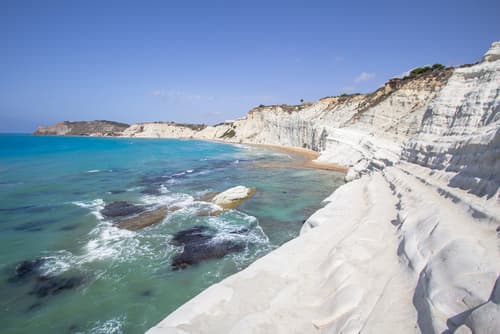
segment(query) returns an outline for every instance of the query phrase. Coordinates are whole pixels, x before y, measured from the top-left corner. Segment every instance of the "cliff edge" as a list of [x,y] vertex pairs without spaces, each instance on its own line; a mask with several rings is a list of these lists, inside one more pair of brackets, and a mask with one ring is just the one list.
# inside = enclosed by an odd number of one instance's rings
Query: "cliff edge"
[[165,123],[139,123],[116,132],[98,131],[92,127],[80,131],[64,122],[54,129],[42,128],[37,132],[52,134],[94,134],[113,133],[118,136],[165,138],[197,138],[239,143],[268,144],[308,148],[321,153],[317,160],[349,166],[345,184],[324,200],[325,206],[312,215],[303,225],[300,236],[255,262],[246,269],[205,290],[150,329],[150,333],[497,333],[500,326],[500,59],[500,42],[494,42],[479,63],[453,68],[438,66],[421,68],[404,78],[392,79],[373,93],[326,97],[312,104],[262,106],[251,110],[245,118],[212,126]]
[[34,135],[44,135],[73,136],[116,136],[121,135],[122,132],[130,126],[128,124],[109,121],[101,120],[95,121],[80,121],[74,122],[66,121],[50,126],[39,126],[34,133]]
[[179,135],[189,137],[241,142],[276,144],[310,148],[321,152],[320,160],[351,166],[345,178],[351,182],[339,188],[325,200],[325,206],[310,217],[303,226],[300,236],[252,264],[246,269],[205,290],[150,329],[147,333],[300,333],[496,333],[500,327],[500,253],[499,249],[500,213],[499,189],[500,185],[500,43],[494,43],[480,63],[449,69],[431,69],[406,78],[392,80],[372,94],[323,98],[317,103],[294,106],[271,106],[255,108],[244,119]]

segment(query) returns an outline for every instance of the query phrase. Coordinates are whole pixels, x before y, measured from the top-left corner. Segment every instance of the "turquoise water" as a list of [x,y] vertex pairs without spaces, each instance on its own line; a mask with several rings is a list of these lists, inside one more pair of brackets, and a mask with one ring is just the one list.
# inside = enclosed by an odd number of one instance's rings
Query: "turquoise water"
[[[263,168],[261,162],[290,162],[290,155],[266,149],[189,140],[65,137],[37,137],[25,135],[0,135],[0,297],[2,333],[142,333],[206,287],[246,267],[252,262],[297,235],[304,220],[319,207],[321,201],[342,183],[342,175],[334,172],[287,167]],[[195,226],[207,226],[221,240],[230,240],[243,245],[243,249],[220,258],[205,261],[182,270],[174,270],[169,263],[183,249],[171,243],[172,234]],[[150,208],[166,205],[181,208],[166,217],[162,222],[138,231],[129,231],[115,227],[111,218],[104,217],[101,212],[105,205],[114,201],[124,201]],[[212,205],[199,199],[204,193],[221,191],[239,184],[257,188],[257,193],[240,207],[217,216],[202,215]],[[24,276],[20,275],[21,261],[31,261],[35,269]]]

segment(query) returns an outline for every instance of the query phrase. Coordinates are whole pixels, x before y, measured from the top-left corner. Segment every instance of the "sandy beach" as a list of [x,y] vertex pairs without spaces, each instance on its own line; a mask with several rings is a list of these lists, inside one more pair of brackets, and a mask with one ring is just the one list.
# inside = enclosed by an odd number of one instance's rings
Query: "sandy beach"
[[341,172],[346,173],[349,167],[342,166],[338,164],[326,162],[321,162],[315,161],[320,155],[320,153],[309,149],[276,145],[266,144],[259,144],[245,143],[244,145],[259,147],[270,148],[279,151],[287,153],[291,155],[293,159],[290,163],[260,163],[259,166],[270,168],[277,167],[288,167],[307,168],[311,168]]

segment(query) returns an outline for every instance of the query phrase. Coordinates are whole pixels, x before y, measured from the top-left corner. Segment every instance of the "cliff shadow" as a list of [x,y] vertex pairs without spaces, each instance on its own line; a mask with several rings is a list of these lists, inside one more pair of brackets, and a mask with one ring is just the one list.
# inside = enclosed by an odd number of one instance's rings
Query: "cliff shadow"
[[500,186],[500,129],[497,129],[494,138],[487,144],[466,144],[457,149],[447,151],[452,157],[446,171],[458,172],[455,176],[450,179],[448,186],[461,189],[480,197],[485,196],[489,199],[496,194]]

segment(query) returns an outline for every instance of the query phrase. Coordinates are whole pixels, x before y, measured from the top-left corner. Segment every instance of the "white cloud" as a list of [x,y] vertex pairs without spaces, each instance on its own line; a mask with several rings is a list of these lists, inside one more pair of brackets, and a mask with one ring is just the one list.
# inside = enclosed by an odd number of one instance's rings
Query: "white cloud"
[[375,73],[363,72],[361,74],[357,76],[354,80],[355,83],[359,83],[367,81],[372,79],[376,77],[376,75]]

